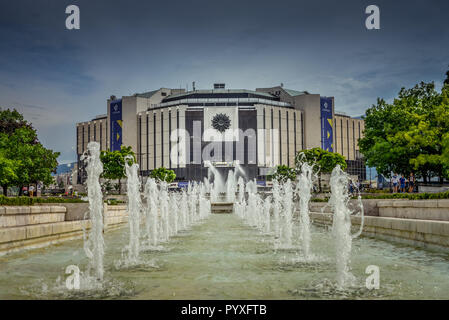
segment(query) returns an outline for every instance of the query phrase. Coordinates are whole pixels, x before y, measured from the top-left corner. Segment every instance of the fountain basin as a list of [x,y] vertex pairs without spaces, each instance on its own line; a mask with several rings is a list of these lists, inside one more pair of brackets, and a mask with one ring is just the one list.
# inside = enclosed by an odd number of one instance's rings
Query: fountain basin
[[[362,235],[371,236],[381,239],[398,242],[420,247],[440,249],[446,250],[449,249],[449,221],[439,221],[411,219],[384,217],[365,216],[364,226]],[[311,212],[311,218],[315,224],[324,225],[332,225],[332,213],[325,213]],[[360,227],[360,216],[351,216],[351,223],[356,230]]]
[[[274,250],[270,237],[253,228],[244,225],[241,219],[234,215],[217,215],[210,216],[203,224],[193,226],[190,230],[164,244],[164,250],[140,253],[144,259],[155,259],[158,268],[138,268],[126,270],[118,270],[113,267],[115,261],[121,258],[123,243],[127,241],[129,231],[124,228],[105,234],[106,249],[105,254],[105,277],[131,283],[135,292],[126,296],[112,296],[105,294],[97,299],[303,299],[449,299],[449,259],[446,253],[436,252],[376,239],[362,237],[353,243],[352,272],[357,278],[360,287],[343,291],[334,290],[332,283],[335,278],[335,266],[331,235],[324,228],[313,226],[311,244],[315,254],[323,259],[309,263],[299,260],[295,250]],[[89,299],[88,295],[54,292],[51,287],[59,276],[66,281],[65,268],[69,265],[78,265],[82,271],[88,261],[82,250],[82,240],[75,240],[55,246],[11,254],[0,258],[0,299],[65,299],[70,298]],[[380,269],[380,290],[370,290],[364,288],[366,276],[365,270],[368,265],[377,265]],[[293,245],[299,247],[299,243],[294,241]],[[296,223],[293,230],[299,230]]]

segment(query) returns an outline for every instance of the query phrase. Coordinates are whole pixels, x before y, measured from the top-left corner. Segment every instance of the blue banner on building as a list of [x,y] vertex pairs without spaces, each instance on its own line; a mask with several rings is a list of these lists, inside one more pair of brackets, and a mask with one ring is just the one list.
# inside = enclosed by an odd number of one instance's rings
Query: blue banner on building
[[113,151],[120,150],[122,143],[122,100],[121,99],[117,100],[111,101],[110,106],[110,150]]
[[189,182],[178,182],[178,188],[188,188],[189,184]]
[[333,98],[322,97],[320,98],[321,120],[321,133],[322,149],[333,152],[333,116],[332,118],[333,112]]

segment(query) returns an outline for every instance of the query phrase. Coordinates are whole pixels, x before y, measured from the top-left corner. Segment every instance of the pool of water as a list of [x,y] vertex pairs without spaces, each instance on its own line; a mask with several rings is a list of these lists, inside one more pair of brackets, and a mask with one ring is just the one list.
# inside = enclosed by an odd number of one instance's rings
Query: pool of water
[[[0,299],[236,299],[449,299],[449,254],[445,252],[436,252],[364,237],[354,240],[351,260],[352,272],[358,281],[356,286],[340,291],[336,286],[335,255],[330,232],[324,228],[314,227],[311,248],[316,258],[308,262],[301,259],[298,242],[293,249],[276,250],[273,238],[245,225],[238,216],[225,214],[211,216],[201,223],[179,234],[156,250],[150,249],[141,252],[142,264],[124,269],[115,265],[121,258],[123,247],[128,243],[128,230],[125,228],[105,234],[106,251],[105,258],[105,282],[102,289],[88,291],[68,290],[65,286],[65,270],[68,265],[75,265],[84,271],[87,265],[82,239],[44,248],[15,253],[0,257]],[[368,290],[365,286],[365,268],[371,264],[380,268],[380,289]],[[295,233],[299,230],[295,224]]]

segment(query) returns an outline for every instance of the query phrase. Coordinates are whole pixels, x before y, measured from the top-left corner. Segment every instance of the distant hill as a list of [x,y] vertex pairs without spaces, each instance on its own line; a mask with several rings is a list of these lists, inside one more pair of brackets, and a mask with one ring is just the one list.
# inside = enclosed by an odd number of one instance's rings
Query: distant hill
[[76,163],[77,162],[72,162],[74,163],[62,164],[58,165],[57,167],[56,174],[52,174],[54,175],[57,175],[71,172],[73,168]]

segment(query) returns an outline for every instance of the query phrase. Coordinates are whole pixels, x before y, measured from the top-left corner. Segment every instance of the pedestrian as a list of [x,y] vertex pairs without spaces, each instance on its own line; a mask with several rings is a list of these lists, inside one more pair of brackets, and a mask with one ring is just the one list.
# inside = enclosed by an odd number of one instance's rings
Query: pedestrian
[[34,187],[32,184],[29,188],[30,196],[31,197],[33,197]]
[[393,193],[397,193],[398,191],[398,177],[396,173],[394,173],[391,179],[392,184],[393,188]]
[[401,193],[405,193],[405,186],[406,180],[404,176],[405,175],[401,175],[401,178],[399,179],[400,181],[400,189]]
[[415,181],[415,177],[413,173],[410,173],[409,180],[409,187],[408,192],[410,193],[414,192]]

